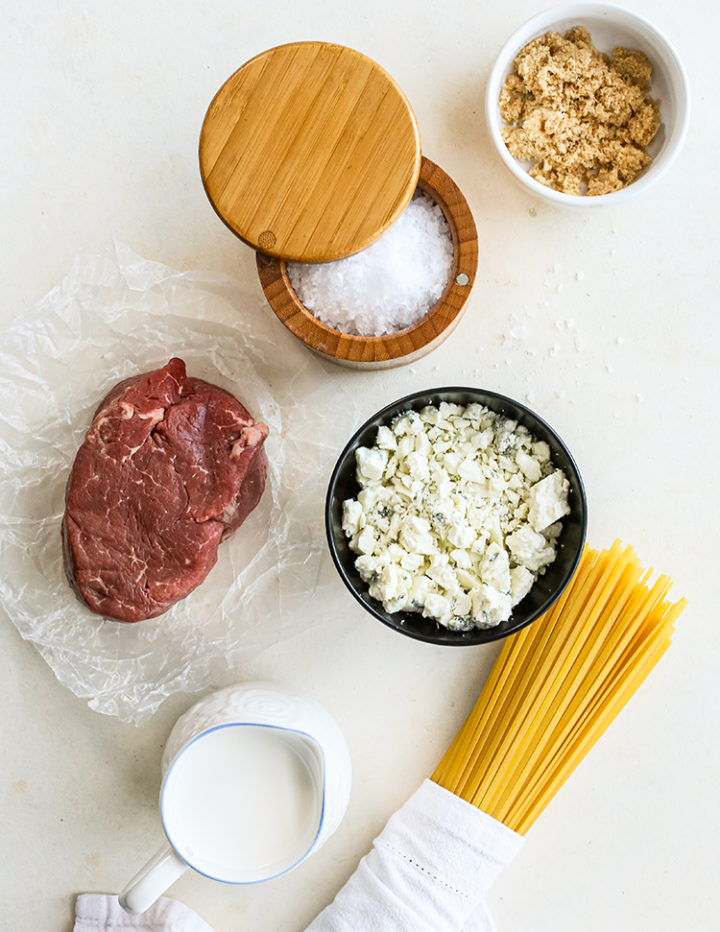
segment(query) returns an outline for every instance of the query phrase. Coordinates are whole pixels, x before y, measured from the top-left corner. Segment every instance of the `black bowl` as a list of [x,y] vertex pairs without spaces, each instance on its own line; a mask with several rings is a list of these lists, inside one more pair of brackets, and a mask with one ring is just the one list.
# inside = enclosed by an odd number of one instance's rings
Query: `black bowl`
[[[568,584],[578,564],[585,540],[587,524],[587,502],[582,480],[573,458],[563,441],[543,419],[519,402],[495,392],[465,387],[449,387],[415,392],[388,405],[363,424],[352,437],[341,454],[331,476],[326,501],[326,530],[332,558],[343,581],[358,602],[378,620],[404,634],[417,639],[442,645],[467,645],[487,643],[510,635],[534,621],[554,603]],[[545,441],[550,447],[553,464],[562,469],[570,484],[570,514],[563,518],[556,559],[536,581],[531,590],[515,608],[509,619],[492,628],[453,631],[418,613],[403,611],[390,613],[384,610],[382,603],[368,595],[368,586],[361,578],[354,565],[357,554],[351,551],[342,527],[342,502],[355,497],[361,489],[356,480],[355,451],[359,446],[373,446],[378,426],[387,425],[399,414],[412,409],[418,411],[428,404],[437,405],[443,401],[465,405],[479,403],[525,426],[536,440]]]

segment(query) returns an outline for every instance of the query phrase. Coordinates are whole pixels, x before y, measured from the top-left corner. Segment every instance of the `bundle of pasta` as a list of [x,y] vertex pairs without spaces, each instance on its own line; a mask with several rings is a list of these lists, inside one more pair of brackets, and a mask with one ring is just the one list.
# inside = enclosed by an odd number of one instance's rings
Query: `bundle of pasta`
[[507,639],[475,707],[433,774],[434,781],[523,835],[650,672],[669,645],[674,622],[687,604],[684,598],[672,605],[666,598],[672,580],[662,575],[649,586],[652,569],[644,572],[633,549],[616,542],[606,551],[585,550],[572,581],[550,611],[519,633]]

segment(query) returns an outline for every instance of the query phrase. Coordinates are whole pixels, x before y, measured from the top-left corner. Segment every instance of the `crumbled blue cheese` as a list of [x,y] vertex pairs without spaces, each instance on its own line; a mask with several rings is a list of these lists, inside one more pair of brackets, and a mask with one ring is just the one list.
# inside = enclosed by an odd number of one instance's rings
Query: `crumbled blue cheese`
[[556,470],[533,486],[529,494],[529,521],[535,531],[541,531],[548,527],[556,521],[569,513],[570,509],[567,499],[569,490],[569,483],[561,470]]
[[554,468],[547,443],[537,440],[521,425],[478,404],[462,406],[445,402],[402,414],[389,425],[379,426],[375,445],[356,450],[356,476],[361,490],[356,498],[343,502],[343,530],[357,556],[356,566],[370,593],[389,611],[416,611],[454,630],[495,626],[511,616],[513,608],[526,596],[538,576],[554,561],[561,518],[569,513],[569,483],[561,470]]

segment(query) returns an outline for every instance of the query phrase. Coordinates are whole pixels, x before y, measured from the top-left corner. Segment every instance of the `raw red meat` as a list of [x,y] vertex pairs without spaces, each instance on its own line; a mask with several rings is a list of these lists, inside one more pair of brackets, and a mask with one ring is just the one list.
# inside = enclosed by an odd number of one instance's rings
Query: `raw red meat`
[[183,360],[176,358],[160,369],[125,380],[114,387],[100,405],[76,457],[68,483],[62,533],[66,575],[79,596],[94,612],[129,623],[157,616],[195,589],[203,581],[216,561],[219,542],[233,534],[260,500],[265,483],[267,465],[263,446],[269,428],[254,419],[231,394],[200,379],[187,377]]

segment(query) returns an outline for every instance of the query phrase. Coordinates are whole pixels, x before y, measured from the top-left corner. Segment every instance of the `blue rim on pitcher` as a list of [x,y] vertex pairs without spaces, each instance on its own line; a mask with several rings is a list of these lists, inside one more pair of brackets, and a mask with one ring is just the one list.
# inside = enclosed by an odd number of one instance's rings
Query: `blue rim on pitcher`
[[[207,729],[190,740],[175,757],[163,779],[160,797],[160,816],[166,837],[177,857],[195,872],[211,880],[230,885],[240,886],[260,884],[283,876],[299,865],[311,852],[315,846],[324,826],[326,802],[326,761],[323,749],[317,740],[303,730],[255,722],[228,722]],[[228,880],[215,876],[200,869],[183,856],[172,837],[166,823],[164,808],[165,795],[169,777],[187,749],[206,736],[222,729],[240,727],[264,728],[299,735],[309,740],[318,750],[322,765],[322,781],[320,810],[317,829],[311,843],[299,858],[290,865],[277,873],[255,880],[240,881]]]

